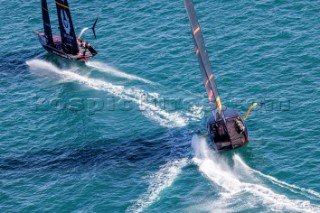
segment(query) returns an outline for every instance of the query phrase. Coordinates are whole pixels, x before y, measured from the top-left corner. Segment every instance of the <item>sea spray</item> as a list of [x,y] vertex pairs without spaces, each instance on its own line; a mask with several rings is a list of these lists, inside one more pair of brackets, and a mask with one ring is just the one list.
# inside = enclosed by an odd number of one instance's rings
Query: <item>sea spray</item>
[[[232,206],[239,206],[239,208],[245,204],[248,208],[254,208],[261,207],[261,203],[265,204],[264,206],[270,211],[279,211],[310,212],[319,212],[320,208],[317,206],[312,204],[308,201],[304,200],[294,200],[290,199],[286,196],[278,194],[266,186],[261,183],[261,181],[254,181],[254,177],[249,178],[247,177],[241,177],[242,174],[236,173],[237,169],[231,167],[222,156],[221,154],[215,152],[209,148],[205,139],[195,135],[192,139],[192,146],[194,150],[194,156],[193,161],[199,168],[199,170],[207,179],[221,188],[220,197],[219,199],[213,201],[216,206],[220,204],[227,205],[232,204]],[[249,167],[243,167],[246,169],[245,174],[250,176],[250,171]],[[233,203],[238,200],[238,203]],[[245,165],[243,161],[241,163]],[[240,209],[234,209],[235,211]]]
[[[161,125],[167,127],[179,127],[186,126],[188,122],[188,118],[183,116],[177,112],[167,112],[157,105],[152,104],[141,100],[141,94],[149,94],[145,91],[137,89],[127,88],[123,86],[115,85],[109,82],[80,75],[70,70],[62,70],[50,63],[43,60],[35,59],[26,62],[30,69],[38,71],[41,70],[50,71],[63,77],[68,80],[79,82],[93,89],[101,91],[105,91],[111,94],[128,101],[132,101],[138,105],[145,116],[157,122]],[[150,96],[154,96],[153,92]]]
[[259,175],[259,176],[267,179],[273,183],[281,187],[288,189],[293,192],[295,193],[299,193],[305,195],[309,197],[312,196],[317,199],[319,200],[320,198],[320,193],[317,192],[310,189],[307,189],[297,186],[296,185],[287,183],[269,175],[264,174],[261,172],[251,168],[246,164],[244,162],[239,155],[235,154],[233,158],[235,162],[239,164],[239,166],[242,166],[242,170],[243,169],[251,173],[253,173]]
[[153,174],[149,177],[148,178],[150,183],[146,193],[141,195],[134,205],[130,206],[127,210],[127,212],[137,212],[135,213],[141,212],[160,199],[160,193],[166,189],[171,186],[181,172],[182,168],[186,166],[187,164],[187,159],[183,158],[184,159],[175,160],[167,162],[165,165],[161,166],[160,170],[154,174]]
[[240,182],[236,177],[230,170],[230,168],[225,161],[221,158],[209,148],[205,138],[194,135],[192,139],[192,146],[194,150],[195,154],[193,159],[194,163],[198,166],[201,173],[220,187],[223,191],[227,191],[231,193],[236,193],[240,191]]
[[107,64],[101,62],[95,61],[90,61],[86,63],[86,65],[92,68],[94,68],[102,72],[118,77],[124,78],[130,80],[135,80],[143,82],[148,84],[152,84],[154,83],[150,81],[140,77],[130,74],[125,73],[119,70],[112,67]]

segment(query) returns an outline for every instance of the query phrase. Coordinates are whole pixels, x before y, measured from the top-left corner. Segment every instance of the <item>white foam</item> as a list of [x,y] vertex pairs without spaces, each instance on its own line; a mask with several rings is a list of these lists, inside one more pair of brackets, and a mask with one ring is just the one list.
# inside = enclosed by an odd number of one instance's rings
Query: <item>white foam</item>
[[[299,193],[300,192],[304,192],[304,195],[312,195],[316,197],[316,198],[320,198],[320,193],[310,189],[306,189],[295,185],[294,184],[290,184],[283,181],[279,180],[276,178],[262,173],[262,172],[255,170],[251,168],[243,162],[243,161],[237,153],[234,157],[235,162],[238,162],[244,168],[249,171],[267,179],[281,187],[286,188],[293,192]],[[306,193],[308,194],[305,194]]]
[[140,196],[140,197],[136,202],[135,204],[129,207],[126,211],[127,212],[141,212],[145,209],[147,208],[155,202],[160,199],[160,193],[164,191],[166,189],[171,186],[177,177],[181,172],[182,168],[186,166],[187,164],[187,159],[180,159],[178,160],[170,161],[163,165],[158,172],[154,174],[149,177],[150,181],[150,183],[146,193]]
[[130,74],[125,73],[110,66],[104,63],[103,63],[96,61],[90,61],[85,64],[88,66],[94,68],[102,72],[107,73],[113,75],[117,77],[125,78],[131,80],[135,80],[150,84],[152,84],[154,83],[150,81],[140,77]]
[[187,125],[187,118],[183,118],[178,112],[172,113],[167,112],[160,107],[151,103],[146,102],[141,99],[141,94],[148,94],[147,92],[138,89],[128,88],[122,86],[114,85],[111,83],[97,79],[91,78],[86,76],[82,76],[70,70],[62,70],[50,63],[39,59],[35,59],[26,62],[30,69],[39,71],[40,70],[50,71],[63,77],[68,80],[79,82],[95,90],[104,91],[128,101],[132,101],[132,102],[137,104],[144,115],[149,118],[159,123],[160,125],[165,126],[170,128],[175,127],[181,127]]
[[221,188],[220,199],[214,201],[215,206],[222,203],[225,205],[230,202],[234,205],[235,200],[241,197],[238,204],[240,207],[244,205],[254,207],[258,207],[262,202],[270,211],[285,211],[308,212],[320,212],[320,207],[312,204],[306,200],[289,199],[287,196],[278,194],[273,191],[269,188],[261,183],[261,181],[256,181],[250,174],[251,169],[243,162],[239,156],[236,156],[237,162],[246,166],[242,166],[248,171],[244,171],[245,176],[250,176],[248,177],[239,177],[244,174],[235,173],[237,168],[232,168],[221,156],[214,152],[209,148],[205,139],[194,136],[192,140],[192,145],[194,149],[195,153],[193,160],[199,167],[200,172],[211,181]]
[[189,118],[195,121],[199,121],[203,118],[205,113],[204,114],[203,107],[198,106],[194,105],[193,107],[192,105],[188,112],[186,112],[186,116],[191,117]]
[[225,191],[232,193],[240,192],[240,182],[232,172],[231,172],[229,167],[225,161],[224,161],[216,155],[209,149],[205,139],[201,137],[201,138],[195,135],[192,139],[192,146],[195,152],[195,156],[193,160],[199,167],[200,172],[209,179],[211,180]]

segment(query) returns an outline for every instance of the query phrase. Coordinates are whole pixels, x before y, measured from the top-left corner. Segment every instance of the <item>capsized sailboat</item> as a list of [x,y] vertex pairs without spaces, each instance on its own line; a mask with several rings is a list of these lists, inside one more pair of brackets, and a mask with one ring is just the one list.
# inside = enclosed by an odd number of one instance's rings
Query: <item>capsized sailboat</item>
[[[41,44],[47,51],[68,59],[73,60],[87,61],[91,58],[95,56],[97,53],[95,49],[88,42],[76,37],[71,17],[69,6],[67,0],[56,0],[56,5],[59,23],[60,37],[52,35],[52,31],[47,3],[47,0],[41,0],[42,16],[43,19],[44,33],[40,32],[35,32],[38,36],[39,40]],[[92,28],[91,28],[96,38],[95,27],[98,20],[96,20]]]
[[208,95],[209,102],[212,109],[212,114],[207,123],[208,136],[209,136],[214,146],[214,148],[220,151],[236,149],[248,143],[248,132],[244,120],[240,114],[236,111],[223,106],[219,96],[212,69],[206,49],[204,40],[202,32],[196,16],[195,10],[193,5],[192,0],[184,0],[185,5],[190,22],[195,49],[199,64],[206,91]]

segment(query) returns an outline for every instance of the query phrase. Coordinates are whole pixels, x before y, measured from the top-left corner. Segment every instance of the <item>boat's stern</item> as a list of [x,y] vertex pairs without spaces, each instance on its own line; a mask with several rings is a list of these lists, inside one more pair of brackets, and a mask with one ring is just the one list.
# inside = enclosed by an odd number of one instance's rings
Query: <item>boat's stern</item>
[[246,125],[242,117],[238,112],[231,109],[225,109],[224,113],[226,121],[226,126],[222,119],[218,119],[214,116],[210,117],[207,123],[207,126],[210,139],[217,150],[221,151],[230,150],[234,149],[239,148],[248,143],[248,133]]
[[80,60],[87,61],[93,57],[97,54],[97,52],[94,48],[89,42],[82,40],[78,38],[78,45],[79,51],[77,55],[75,56],[76,60]]

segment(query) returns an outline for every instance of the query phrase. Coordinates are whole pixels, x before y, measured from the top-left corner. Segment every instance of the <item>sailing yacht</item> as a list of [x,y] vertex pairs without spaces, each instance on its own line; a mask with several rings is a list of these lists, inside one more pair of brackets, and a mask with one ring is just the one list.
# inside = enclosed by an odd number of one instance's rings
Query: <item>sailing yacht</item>
[[208,55],[206,49],[204,40],[202,32],[196,16],[195,9],[192,0],[184,0],[185,5],[189,19],[195,48],[196,55],[198,59],[199,65],[206,91],[208,95],[208,99],[212,110],[212,114],[207,123],[207,127],[208,135],[210,138],[215,149],[219,151],[223,151],[235,149],[243,146],[248,143],[248,133],[247,128],[245,122],[240,113],[227,107],[222,105],[218,91],[215,81]]
[[[39,40],[41,44],[47,51],[70,60],[83,61],[87,61],[96,55],[97,51],[93,48],[89,42],[83,40],[79,37],[76,37],[75,32],[72,21],[68,1],[66,0],[56,0],[56,5],[59,23],[60,36],[56,36],[52,35],[52,31],[47,3],[47,0],[41,0],[42,13],[44,32],[40,32],[34,31],[38,36]],[[91,28],[95,37],[96,37],[95,31],[95,27],[97,22],[97,19],[94,24]]]

